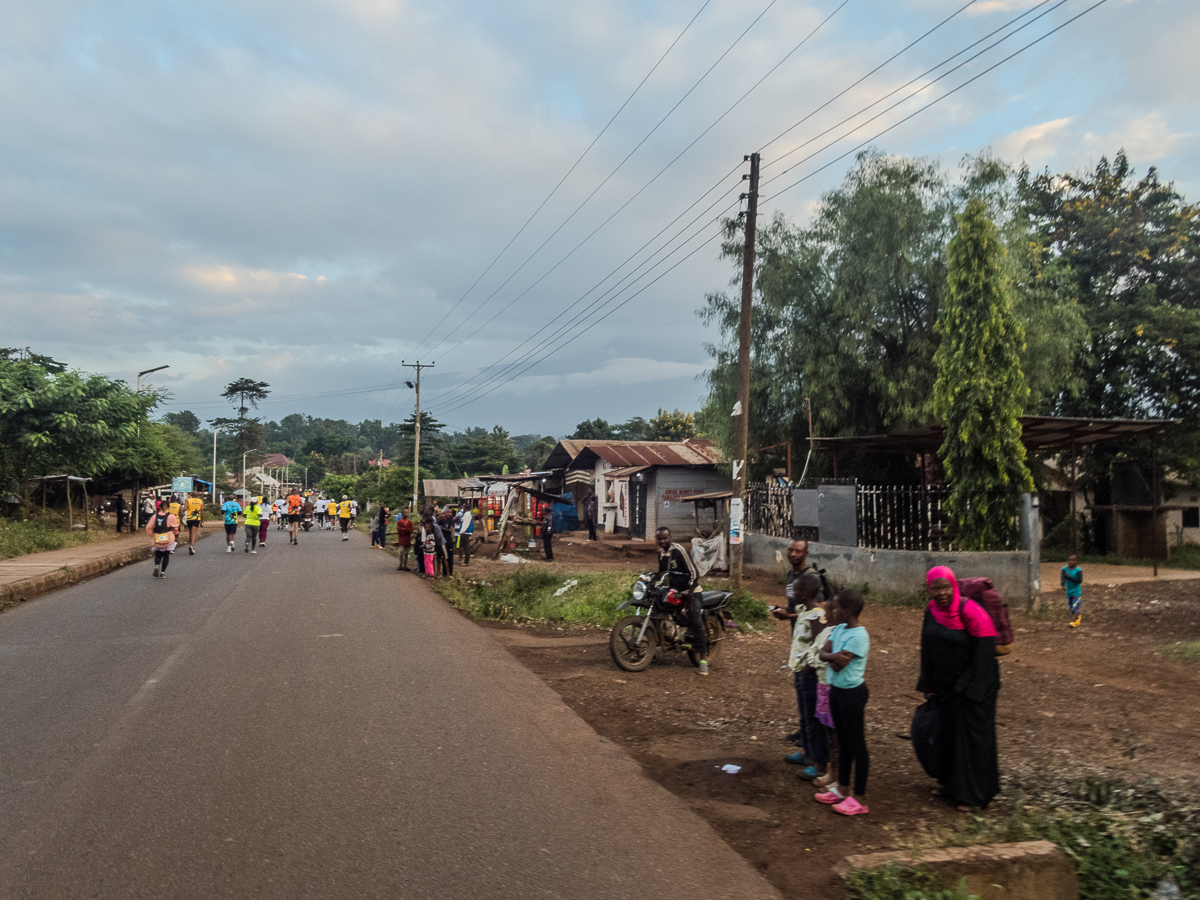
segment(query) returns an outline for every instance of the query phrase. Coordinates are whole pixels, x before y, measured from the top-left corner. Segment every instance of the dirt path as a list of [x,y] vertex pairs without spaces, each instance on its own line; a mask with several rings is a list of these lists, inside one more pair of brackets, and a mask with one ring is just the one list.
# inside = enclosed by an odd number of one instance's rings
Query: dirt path
[[[932,785],[914,758],[907,735],[911,714],[921,699],[915,691],[920,610],[867,605],[863,620],[872,636],[867,731],[872,757],[869,816],[843,820],[812,800],[813,791],[782,758],[791,748],[781,738],[796,728],[795,694],[784,662],[789,641],[785,626],[728,640],[708,679],[698,678],[684,656],[663,659],[641,674],[617,670],[608,654],[606,633],[590,629],[489,627],[510,652],[551,685],[599,733],[625,747],[656,780],[687,801],[789,898],[840,898],[846,895],[831,866],[850,852],[902,848],[960,816],[930,795]],[[1093,588],[1085,592],[1083,628],[1071,630],[1054,596],[1036,617],[1013,611],[1018,647],[1001,662],[1003,682],[998,715],[1002,775],[1006,784],[1036,788],[1040,782],[1087,776],[1134,780],[1149,776],[1193,801],[1200,796],[1200,669],[1159,654],[1159,648],[1176,641],[1200,639],[1200,582],[1181,580]],[[626,558],[609,547],[555,548],[561,565],[573,571],[590,568],[641,570],[648,560]],[[760,594],[779,594],[782,589],[767,578],[749,585]],[[471,570],[477,577],[498,564],[480,559]],[[742,769],[729,775],[718,767],[731,763]]]

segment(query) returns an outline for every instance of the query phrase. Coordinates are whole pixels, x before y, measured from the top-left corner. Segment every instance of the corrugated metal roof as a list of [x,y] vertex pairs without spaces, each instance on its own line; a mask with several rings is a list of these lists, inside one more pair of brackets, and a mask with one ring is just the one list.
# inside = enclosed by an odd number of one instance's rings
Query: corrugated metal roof
[[621,441],[561,440],[545,463],[547,468],[592,468],[597,457],[613,466],[658,465],[685,466],[700,466],[713,465],[723,461],[723,455],[712,440],[701,438],[694,438],[681,441]]

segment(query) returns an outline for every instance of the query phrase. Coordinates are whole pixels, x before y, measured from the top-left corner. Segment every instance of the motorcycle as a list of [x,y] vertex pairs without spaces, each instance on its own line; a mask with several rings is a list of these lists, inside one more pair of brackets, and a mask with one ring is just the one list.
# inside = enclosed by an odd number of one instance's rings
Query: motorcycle
[[[616,665],[625,671],[638,672],[648,668],[657,652],[685,650],[692,664],[696,667],[701,659],[691,645],[694,641],[688,617],[689,607],[686,596],[670,588],[665,573],[661,578],[655,573],[645,573],[636,580],[631,590],[631,597],[618,606],[618,610],[634,608],[638,614],[626,616],[617,621],[610,634],[610,652]],[[706,591],[701,593],[702,615],[709,648],[707,659],[711,660],[719,654],[725,635],[725,614],[732,592],[724,591]]]
[[313,515],[311,512],[305,514],[301,523],[300,522],[301,527],[306,533],[313,527],[314,523]]

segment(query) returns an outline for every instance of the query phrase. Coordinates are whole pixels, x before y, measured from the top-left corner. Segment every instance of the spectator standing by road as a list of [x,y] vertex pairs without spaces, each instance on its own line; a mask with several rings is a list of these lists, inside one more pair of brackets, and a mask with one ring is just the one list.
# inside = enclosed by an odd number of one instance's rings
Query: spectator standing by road
[[689,616],[689,622],[693,633],[694,649],[699,660],[697,673],[706,677],[709,673],[707,658],[709,648],[707,632],[704,624],[701,598],[696,589],[699,583],[699,574],[690,556],[681,544],[673,542],[670,529],[664,526],[656,531],[655,537],[658,548],[658,575],[666,574],[670,588],[683,597]]
[[997,632],[990,615],[976,602],[962,597],[953,570],[938,565],[927,572],[927,590],[930,598],[922,625],[920,652],[921,669],[917,687],[937,708],[940,745],[940,793],[962,808],[985,808],[999,790],[996,712],[1000,678],[995,652]]
[[380,549],[386,549],[386,542],[388,526],[390,518],[390,510],[385,506],[381,506],[379,512],[376,528],[376,536]]
[[829,752],[825,731],[816,714],[818,673],[814,663],[822,669],[826,666],[817,659],[817,650],[824,642],[821,637],[826,625],[826,613],[821,604],[821,582],[815,575],[807,574],[795,580],[795,594],[799,619],[793,623],[793,636],[787,665],[794,673],[793,679],[797,697],[800,728],[796,742],[804,748],[786,757],[784,761],[805,766],[799,774],[802,779],[813,780],[826,774]]
[[585,518],[588,531],[588,541],[597,541],[598,507],[598,497],[593,488],[584,500]]
[[170,513],[168,506],[160,504],[155,515],[146,523],[146,532],[151,539],[155,565],[153,571],[153,578],[165,577],[170,555],[174,550],[179,529],[178,517]]
[[474,515],[469,506],[463,510],[461,519],[458,525],[458,534],[462,552],[462,565],[466,566],[470,565],[470,558],[472,547],[474,528]]
[[[865,735],[865,708],[869,698],[869,691],[865,682],[865,673],[869,652],[869,634],[858,621],[865,603],[859,591],[845,590],[836,595],[831,602],[827,615],[833,629],[818,655],[818,659],[828,664],[827,676],[830,684],[830,703],[838,745],[838,782],[827,791],[814,796],[818,802],[831,805],[834,812],[848,816],[867,814],[869,810],[864,801],[869,772],[869,756]],[[851,771],[854,778],[851,792]]]
[[[412,541],[413,529],[413,523],[406,510],[402,510],[397,517],[396,530],[398,553],[399,559],[398,570],[409,571],[408,562],[409,553]],[[418,570],[421,566],[420,560],[418,560]]]

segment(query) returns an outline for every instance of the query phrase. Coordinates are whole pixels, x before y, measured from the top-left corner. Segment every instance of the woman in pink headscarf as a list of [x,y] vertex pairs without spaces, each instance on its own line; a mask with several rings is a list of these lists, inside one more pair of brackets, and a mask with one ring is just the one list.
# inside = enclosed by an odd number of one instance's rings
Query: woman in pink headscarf
[[1000,678],[995,653],[996,629],[988,613],[974,601],[961,596],[956,577],[950,568],[938,565],[927,572],[927,590],[930,598],[921,633],[921,670],[917,688],[936,705],[939,716],[941,773],[937,776],[945,795],[961,807],[984,808],[999,791],[998,759],[995,718]]

